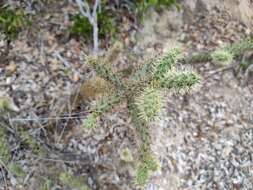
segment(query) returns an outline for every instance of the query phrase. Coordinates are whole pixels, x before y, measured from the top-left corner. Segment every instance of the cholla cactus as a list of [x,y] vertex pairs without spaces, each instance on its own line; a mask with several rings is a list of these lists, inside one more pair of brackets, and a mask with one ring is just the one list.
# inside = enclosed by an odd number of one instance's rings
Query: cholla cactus
[[[144,186],[148,180],[151,172],[155,170],[158,166],[150,148],[150,136],[148,126],[149,122],[155,120],[155,118],[163,108],[163,103],[165,100],[164,92],[171,90],[174,92],[180,92],[184,93],[193,88],[200,83],[201,78],[197,73],[192,70],[178,70],[177,65],[178,59],[185,61],[188,60],[213,61],[222,65],[226,65],[232,62],[233,58],[239,56],[241,52],[253,47],[252,39],[232,45],[231,49],[229,47],[220,49],[213,52],[207,52],[198,55],[192,59],[187,58],[180,59],[180,50],[177,48],[170,50],[167,54],[156,57],[146,63],[137,69],[135,73],[131,74],[126,82],[122,80],[117,74],[112,72],[106,65],[97,63],[94,68],[99,76],[111,82],[116,88],[115,94],[109,98],[111,104],[102,104],[105,105],[103,109],[99,111],[98,107],[94,110],[98,116],[106,110],[108,110],[114,105],[122,100],[126,100],[130,111],[133,123],[142,141],[140,148],[140,154],[137,168],[135,181],[137,185]],[[106,72],[101,72],[101,70],[106,70]]]
[[168,71],[172,69],[172,67],[176,65],[177,61],[180,57],[181,52],[179,48],[173,48],[175,49],[171,49],[169,53],[162,56],[158,58],[154,61],[153,65],[154,75],[154,79],[158,81],[163,80],[164,77]]
[[119,53],[118,48],[113,48],[111,54],[108,59],[94,58],[88,58],[87,62],[96,72],[98,76],[111,84],[115,88],[114,93],[101,98],[92,108],[92,112],[84,122],[85,127],[90,128],[96,125],[97,118],[105,112],[110,110],[114,105],[122,101],[126,101],[132,117],[132,121],[142,141],[140,148],[141,153],[136,175],[136,180],[137,185],[145,185],[151,172],[155,170],[157,165],[150,149],[150,137],[148,127],[149,121],[154,121],[156,117],[163,108],[163,103],[165,100],[164,92],[168,90],[175,89],[178,91],[185,89],[190,89],[200,82],[200,77],[196,72],[190,71],[180,71],[176,69],[175,70],[177,62],[180,57],[180,50],[177,48],[170,50],[167,54],[153,58],[153,59],[143,65],[128,77],[128,80],[123,80],[111,67],[112,58],[117,59],[115,55]]
[[185,92],[190,89],[194,87],[201,79],[200,77],[195,71],[191,70],[183,70],[181,71],[177,69],[173,68],[171,70],[167,72],[163,79],[164,80],[158,81],[160,82],[160,86],[164,88],[176,90],[174,91],[178,92]]
[[237,43],[232,44],[227,46],[228,47],[217,49],[219,50],[211,51],[199,52],[189,56],[181,59],[181,62],[186,63],[196,63],[212,61],[218,63],[222,62],[221,63],[223,67],[224,64],[230,63],[229,62],[231,59],[239,57],[243,55],[245,51],[252,50],[253,48],[253,36],[252,36]]
[[232,54],[235,56],[233,57],[235,57],[243,55],[245,51],[252,50],[253,48],[253,36],[249,37],[241,41],[242,42],[235,43],[225,48],[228,51]]
[[159,167],[159,165],[155,157],[149,152],[143,152],[143,154],[141,154],[142,160],[141,158],[141,162],[138,163],[135,180],[135,182],[137,186],[144,186],[147,182],[149,178],[150,173],[156,171]]
[[153,120],[158,114],[161,110],[163,106],[163,99],[162,92],[153,88],[146,88],[135,100],[135,104],[137,107],[140,119],[146,122],[149,122]]
[[211,54],[212,60],[213,62],[222,66],[225,66],[229,64],[233,61],[233,54],[228,51],[229,50],[222,49],[221,50],[217,50],[215,51]]

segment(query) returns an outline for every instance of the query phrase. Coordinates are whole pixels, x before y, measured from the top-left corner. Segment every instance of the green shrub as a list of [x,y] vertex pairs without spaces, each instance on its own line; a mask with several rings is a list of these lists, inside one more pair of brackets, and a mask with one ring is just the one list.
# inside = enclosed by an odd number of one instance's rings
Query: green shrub
[[[99,30],[99,39],[104,39],[109,37],[115,37],[118,30],[116,20],[116,18],[122,18],[121,14],[125,13],[121,8],[117,9],[115,3],[111,2],[107,0],[102,0],[101,3],[100,9],[97,13],[98,26]],[[164,7],[176,6],[178,9],[180,8],[179,3],[175,0],[139,0],[135,1],[131,0],[129,1],[119,1],[119,4],[128,6],[131,14],[136,15],[134,16],[142,19],[149,8],[153,7],[158,10]],[[80,13],[72,17],[73,24],[70,29],[70,33],[72,36],[83,37],[86,39],[91,40],[92,38],[93,29],[87,17],[82,16]],[[89,4],[92,5],[92,1],[88,1]],[[126,7],[124,6],[118,6],[121,7]]]
[[218,50],[214,51],[211,55],[212,59],[213,62],[222,66],[225,66],[231,63],[232,63],[233,59],[233,54],[226,50]]
[[[102,39],[106,38],[107,37],[114,37],[116,34],[117,29],[116,24],[113,18],[113,15],[108,11],[104,9],[102,9],[102,10],[98,12],[97,16],[99,32],[99,38]],[[88,40],[91,40],[92,38],[93,29],[87,17],[82,16],[79,14],[77,15],[75,15],[72,20],[73,22],[73,24],[70,30],[71,35],[76,36],[81,36]]]
[[7,7],[0,9],[0,31],[1,31],[5,34],[8,39],[16,39],[19,33],[23,28],[25,26],[29,23],[28,20],[27,16],[25,14],[22,10],[14,10]]

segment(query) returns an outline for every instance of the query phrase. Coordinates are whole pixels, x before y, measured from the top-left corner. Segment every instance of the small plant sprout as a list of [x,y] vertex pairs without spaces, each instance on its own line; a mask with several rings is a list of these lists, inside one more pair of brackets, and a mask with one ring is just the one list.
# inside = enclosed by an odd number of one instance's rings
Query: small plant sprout
[[214,51],[211,55],[212,59],[213,62],[222,66],[225,66],[231,63],[232,63],[233,59],[233,54],[226,50],[220,49],[222,50],[218,50]]
[[90,114],[85,120],[84,118],[83,124],[84,122],[84,127],[88,129],[91,129],[96,127],[97,123],[97,114],[95,113]]
[[120,156],[121,160],[127,163],[135,161],[134,160],[131,150],[129,148],[125,148],[121,151]]
[[8,7],[3,7],[5,8],[0,8],[0,31],[2,31],[5,35],[8,40],[14,39],[18,37],[19,32],[25,27],[23,26],[27,26],[29,22],[28,23],[28,19],[24,12],[21,10],[14,10]]
[[19,110],[19,109],[14,103],[12,99],[6,96],[2,96],[1,98],[0,96],[0,114],[5,112],[11,111],[12,112],[18,112]]

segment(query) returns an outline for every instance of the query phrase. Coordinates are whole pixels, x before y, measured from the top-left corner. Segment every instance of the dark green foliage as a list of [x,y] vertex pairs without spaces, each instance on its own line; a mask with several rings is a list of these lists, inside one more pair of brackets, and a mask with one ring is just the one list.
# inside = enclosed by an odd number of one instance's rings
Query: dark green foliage
[[[117,30],[116,23],[115,23],[113,15],[109,11],[104,9],[104,7],[102,7],[102,8],[97,14],[98,25],[99,31],[99,38],[102,39],[106,38],[107,37],[114,37],[116,34]],[[70,29],[70,33],[75,36],[81,36],[88,40],[91,40],[92,38],[93,29],[88,19],[89,18],[84,17],[79,14],[73,17],[73,24],[71,28]]]
[[[117,3],[106,0],[102,0],[100,8],[97,13],[97,17],[99,32],[99,38],[102,39],[113,37],[115,37],[118,29],[116,21],[116,17],[121,19],[124,12],[120,7],[128,7],[129,13],[131,15],[135,15],[136,19],[140,18],[143,19],[145,14],[149,8],[153,7],[157,10],[159,10],[163,7],[167,7],[176,6],[180,10],[180,6],[177,0],[139,0],[135,1],[135,0],[120,1]],[[91,40],[92,38],[93,29],[88,19],[80,14],[77,14],[72,18],[73,24],[70,30],[71,35],[79,37],[80,35],[86,39]],[[92,5],[92,1],[88,1],[89,4]],[[121,22],[118,19],[117,22]]]
[[229,64],[232,63],[234,56],[230,51],[223,49],[219,50],[217,50],[211,53],[212,61],[216,64],[220,64],[218,65],[224,66]]
[[5,169],[12,175],[18,177],[24,177],[25,175],[25,173],[19,163],[12,161],[12,156],[10,148],[7,141],[7,132],[5,129],[4,123],[3,125],[1,122],[0,127],[0,161],[2,162],[1,165],[3,164],[7,167]]
[[109,110],[114,104],[119,102],[120,100],[120,99],[119,95],[113,94],[111,94],[111,95],[107,97],[103,97],[96,105],[94,111],[95,112],[98,114],[101,114]]
[[8,39],[16,39],[19,33],[24,27],[28,25],[29,22],[27,17],[23,11],[21,10],[14,10],[7,7],[0,9],[0,31],[1,31],[5,34]]
[[80,15],[75,15],[73,19],[73,25],[70,30],[71,34],[74,35],[78,36],[82,36],[86,39],[91,39],[92,37],[92,27],[88,20],[89,19],[85,17]]
[[242,61],[240,64],[240,68],[242,72],[245,72],[247,69],[247,67],[248,69],[250,65],[253,64],[252,62]]

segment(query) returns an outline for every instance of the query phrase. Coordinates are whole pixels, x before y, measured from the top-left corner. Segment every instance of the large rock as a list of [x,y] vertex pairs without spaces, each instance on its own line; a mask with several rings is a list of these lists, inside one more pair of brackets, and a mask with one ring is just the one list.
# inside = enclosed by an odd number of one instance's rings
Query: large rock
[[225,11],[230,14],[233,18],[237,19],[242,22],[248,26],[253,26],[253,1],[251,0],[183,0],[183,4],[193,13],[206,13],[206,11],[210,11],[215,8],[217,8],[221,11]]

